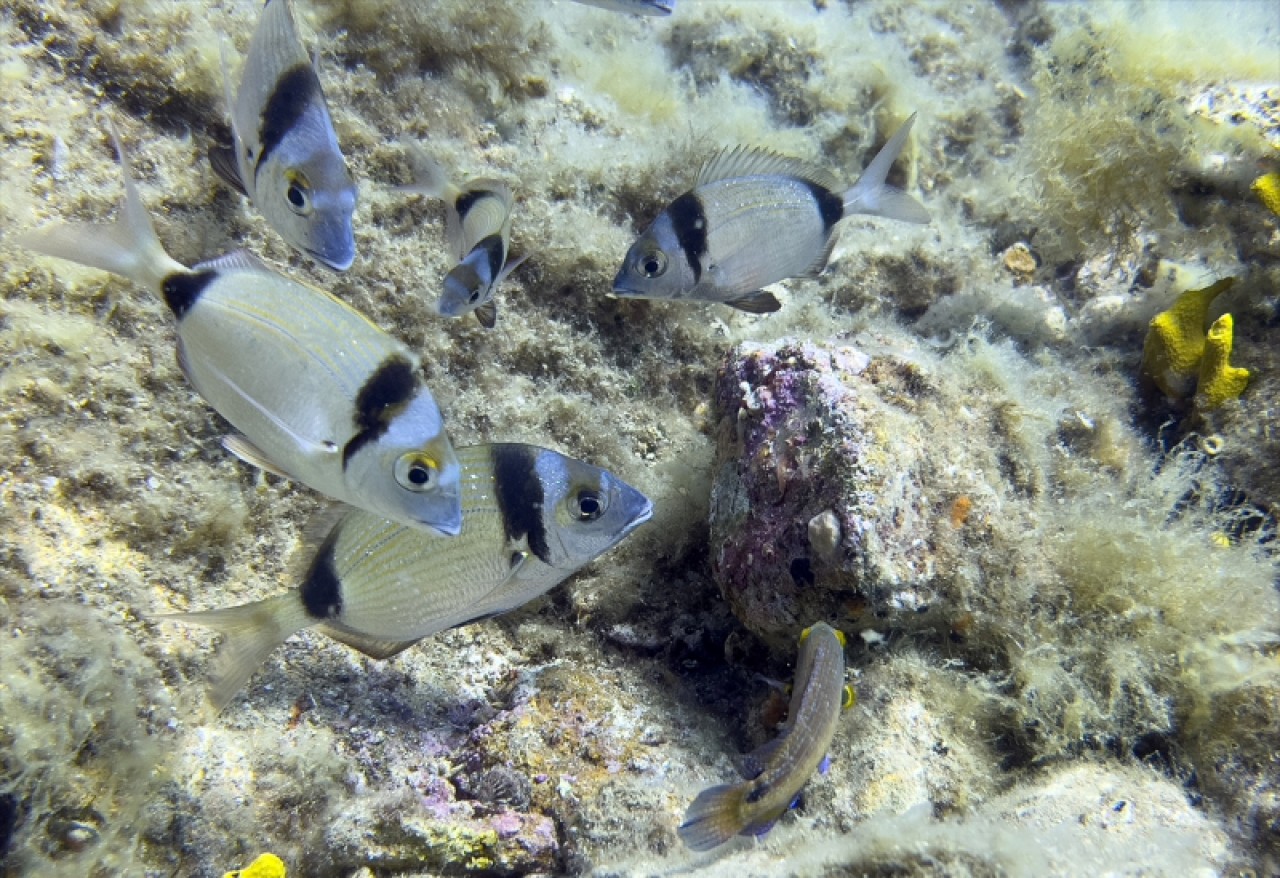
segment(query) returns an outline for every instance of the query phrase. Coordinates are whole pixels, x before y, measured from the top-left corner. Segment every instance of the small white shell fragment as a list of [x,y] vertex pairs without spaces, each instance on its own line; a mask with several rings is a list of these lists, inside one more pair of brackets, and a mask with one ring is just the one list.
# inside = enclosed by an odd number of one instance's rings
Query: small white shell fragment
[[809,543],[811,548],[817,556],[825,560],[830,560],[835,556],[842,538],[842,529],[838,518],[832,510],[828,509],[816,515],[810,519],[807,526]]

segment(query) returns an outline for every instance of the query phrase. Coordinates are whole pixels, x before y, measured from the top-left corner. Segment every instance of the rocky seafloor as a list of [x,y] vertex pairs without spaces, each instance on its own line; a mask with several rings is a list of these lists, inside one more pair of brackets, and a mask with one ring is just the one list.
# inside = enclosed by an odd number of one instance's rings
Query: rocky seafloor
[[[356,266],[337,276],[296,257],[203,160],[209,143],[227,138],[219,43],[243,53],[259,9],[253,1],[15,0],[0,9],[0,698],[0,874],[219,876],[272,850],[298,875],[1280,875],[1280,616],[1275,547],[1280,221],[1249,188],[1280,156],[1280,13],[1271,4],[681,0],[670,19],[634,18],[562,0],[295,0],[359,193]],[[290,588],[318,498],[302,486],[248,469],[220,447],[227,425],[188,387],[174,360],[172,319],[158,299],[122,280],[31,255],[12,236],[55,219],[94,221],[112,214],[121,192],[106,120],[119,125],[161,240],[184,265],[242,246],[353,304],[420,353],[455,442],[534,441],[609,468],[654,499],[655,520],[546,598],[509,615],[438,635],[388,662],[374,662],[312,631],[293,637],[217,717],[202,705],[217,635],[154,617],[247,602]],[[717,306],[610,299],[606,293],[627,245],[718,146],[753,143],[816,162],[849,181],[911,112],[919,117],[895,177],[929,208],[929,226],[851,219],[826,273],[777,285],[782,311],[757,317]],[[842,717],[827,770],[769,835],[692,855],[675,833],[695,793],[735,777],[734,757],[776,734],[799,630],[819,619],[844,630],[856,705]],[[437,317],[430,307],[449,264],[440,205],[392,189],[407,180],[406,135],[461,176],[501,176],[516,190],[513,251],[530,256],[500,291],[497,328]],[[1234,363],[1252,372],[1244,395],[1212,410],[1156,392],[1140,376],[1147,323],[1184,291],[1234,276],[1207,316],[1234,315]]]

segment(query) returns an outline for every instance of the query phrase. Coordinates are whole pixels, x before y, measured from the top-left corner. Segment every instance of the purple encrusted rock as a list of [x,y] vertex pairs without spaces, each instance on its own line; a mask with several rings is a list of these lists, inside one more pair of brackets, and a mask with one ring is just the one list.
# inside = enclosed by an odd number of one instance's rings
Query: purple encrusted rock
[[778,651],[792,648],[800,630],[820,619],[847,632],[924,623],[937,596],[932,580],[936,561],[934,531],[947,518],[945,489],[931,490],[924,473],[935,465],[929,454],[945,443],[929,443],[913,410],[927,383],[916,366],[888,358],[871,358],[853,348],[783,340],[765,345],[745,343],[730,351],[719,373],[715,399],[719,419],[716,470],[711,499],[711,540],[716,580],[739,621]]

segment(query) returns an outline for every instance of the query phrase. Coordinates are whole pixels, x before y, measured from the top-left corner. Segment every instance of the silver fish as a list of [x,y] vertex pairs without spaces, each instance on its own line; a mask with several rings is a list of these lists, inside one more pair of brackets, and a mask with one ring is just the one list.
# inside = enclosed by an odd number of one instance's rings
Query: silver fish
[[482,326],[490,329],[496,324],[497,306],[494,297],[497,287],[526,257],[508,262],[513,195],[508,185],[501,181],[483,178],[472,180],[459,187],[450,182],[442,167],[414,144],[407,144],[416,180],[410,185],[398,187],[401,191],[421,193],[444,201],[446,206],[446,235],[453,254],[460,262],[447,274],[436,308],[442,316],[459,317],[473,311]]
[[843,709],[853,705],[853,689],[844,685],[844,634],[821,622],[802,632],[801,644],[787,721],[778,737],[740,760],[746,783],[714,786],[697,795],[677,832],[686,845],[696,851],[710,850],[738,834],[759,836],[767,833],[779,817],[792,807],[808,778],[823,764]]
[[231,608],[164,617],[210,626],[229,635],[218,657],[209,699],[219,709],[225,705],[276,647],[295,632],[312,626],[376,659],[387,659],[430,635],[511,610],[539,596],[618,543],[652,515],[652,505],[644,495],[605,470],[532,445],[495,444],[458,449],[462,470],[463,528],[457,537],[445,538],[401,526],[360,510],[349,510],[323,533],[296,589],[262,601]]
[[779,300],[761,288],[786,278],[818,274],[825,268],[837,238],[837,225],[854,214],[870,214],[919,224],[929,222],[926,209],[906,193],[885,184],[887,174],[905,144],[914,119],[914,114],[879,152],[856,183],[841,195],[835,179],[824,171],[762,149],[738,148],[719,152],[701,167],[694,188],[675,199],[632,245],[613,283],[613,294],[624,297],[720,302],[753,314],[778,310]]
[[458,465],[436,402],[424,382],[420,361],[407,347],[330,294],[285,278],[243,251],[189,269],[168,256],[159,241],[129,171],[127,159],[113,130],[124,179],[124,199],[118,218],[111,224],[61,224],[20,237],[29,249],[121,275],[159,294],[176,317],[180,364],[194,388],[244,436],[226,440],[228,448],[250,462],[285,475],[331,497],[407,524],[457,534],[461,526]]
[[209,157],[214,171],[230,185],[246,195],[286,242],[334,270],[345,271],[356,256],[351,217],[356,205],[356,188],[348,171],[312,61],[300,41],[286,0],[268,0],[252,37],[241,76],[239,91],[233,99],[227,82],[234,146],[210,148]]
[[677,0],[576,0],[580,3],[614,11],[647,16],[663,16],[671,14],[674,10]]

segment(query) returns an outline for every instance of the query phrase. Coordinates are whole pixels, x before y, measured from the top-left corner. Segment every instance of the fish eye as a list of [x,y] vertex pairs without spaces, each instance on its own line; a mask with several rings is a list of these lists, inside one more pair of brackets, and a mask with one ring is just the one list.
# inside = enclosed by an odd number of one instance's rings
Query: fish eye
[[645,277],[654,278],[662,275],[667,267],[667,256],[660,250],[653,250],[643,254],[638,262],[638,266]]
[[584,488],[578,491],[570,500],[571,512],[578,521],[587,522],[596,520],[605,512],[606,503],[599,493],[593,490]]
[[411,452],[403,455],[396,461],[394,474],[399,485],[407,490],[420,493],[434,489],[438,485],[439,466],[433,458],[421,452]]
[[286,193],[286,199],[291,209],[296,213],[304,215],[310,212],[311,206],[310,187],[306,176],[296,171],[289,171],[285,173],[288,186]]
[[472,291],[469,297],[469,303],[474,304],[478,302],[480,298],[481,294],[480,290],[476,290]]

